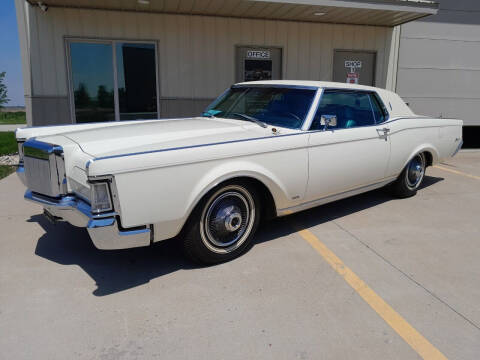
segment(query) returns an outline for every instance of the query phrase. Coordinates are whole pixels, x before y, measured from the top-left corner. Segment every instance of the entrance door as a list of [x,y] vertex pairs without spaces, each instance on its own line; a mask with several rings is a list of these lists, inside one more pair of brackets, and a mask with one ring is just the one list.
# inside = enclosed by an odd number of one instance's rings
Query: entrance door
[[236,48],[236,82],[267,80],[276,80],[282,78],[282,48],[245,47],[241,46]]
[[358,84],[370,86],[374,86],[375,80],[375,67],[376,53],[367,51],[357,51],[335,50],[334,54],[334,58],[333,81],[338,82]]

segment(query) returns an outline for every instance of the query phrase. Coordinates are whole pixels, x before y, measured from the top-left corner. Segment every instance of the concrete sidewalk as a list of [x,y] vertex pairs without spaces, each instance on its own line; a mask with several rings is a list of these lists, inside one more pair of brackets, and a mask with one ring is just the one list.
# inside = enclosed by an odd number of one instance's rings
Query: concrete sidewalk
[[3,132],[14,131],[18,128],[22,128],[28,126],[25,124],[0,124],[0,132]]

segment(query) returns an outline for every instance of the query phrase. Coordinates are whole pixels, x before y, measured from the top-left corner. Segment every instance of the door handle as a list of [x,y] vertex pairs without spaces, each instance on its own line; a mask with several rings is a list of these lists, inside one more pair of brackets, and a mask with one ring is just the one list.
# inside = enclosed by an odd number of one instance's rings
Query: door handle
[[380,133],[383,132],[383,134],[379,135],[386,140],[384,141],[387,141],[388,134],[390,131],[390,129],[388,128],[384,128],[378,129],[377,127],[376,131]]

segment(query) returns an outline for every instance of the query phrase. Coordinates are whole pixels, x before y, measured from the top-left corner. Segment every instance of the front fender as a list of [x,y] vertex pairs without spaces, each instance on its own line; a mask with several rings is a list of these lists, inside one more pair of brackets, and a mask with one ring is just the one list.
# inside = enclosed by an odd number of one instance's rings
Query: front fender
[[190,207],[186,210],[189,215],[202,198],[211,190],[221,183],[235,178],[246,177],[257,180],[264,184],[269,190],[273,198],[276,208],[281,208],[286,207],[290,204],[292,195],[287,186],[279,177],[264,167],[260,165],[246,161],[237,161],[217,166],[204,174],[192,191],[188,201]]

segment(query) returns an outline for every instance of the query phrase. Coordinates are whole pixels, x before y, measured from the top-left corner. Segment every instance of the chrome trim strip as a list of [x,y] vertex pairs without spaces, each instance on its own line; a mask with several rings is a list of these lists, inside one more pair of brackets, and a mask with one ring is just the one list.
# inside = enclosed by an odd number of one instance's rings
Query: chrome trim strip
[[306,131],[309,129],[313,121],[315,115],[317,111],[320,100],[323,94],[324,90],[323,88],[318,88],[316,93],[306,117],[304,122],[302,125],[301,130]]

